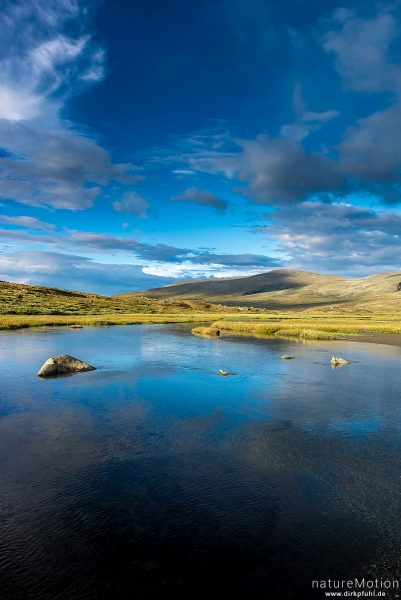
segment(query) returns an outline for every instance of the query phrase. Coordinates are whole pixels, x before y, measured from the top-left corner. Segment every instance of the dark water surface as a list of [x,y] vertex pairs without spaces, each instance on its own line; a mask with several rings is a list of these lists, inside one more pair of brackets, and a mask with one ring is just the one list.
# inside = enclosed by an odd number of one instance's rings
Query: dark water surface
[[[212,598],[277,599],[325,598],[311,589],[311,579],[364,577],[400,578],[401,538],[401,348],[351,342],[299,343],[275,340],[205,339],[190,336],[188,325],[136,326],[79,329],[46,329],[0,334],[0,596],[2,600],[164,599],[168,597],[187,600]],[[97,371],[43,381],[35,375],[45,358],[66,352],[97,366]],[[332,371],[329,361],[333,352],[358,362]],[[216,374],[221,368],[237,374],[226,378]],[[282,353],[296,356],[294,361],[281,361]]]

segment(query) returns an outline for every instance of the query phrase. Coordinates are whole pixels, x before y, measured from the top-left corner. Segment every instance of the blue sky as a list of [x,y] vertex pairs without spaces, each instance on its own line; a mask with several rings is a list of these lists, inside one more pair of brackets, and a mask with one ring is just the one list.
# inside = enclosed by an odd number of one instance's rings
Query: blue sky
[[181,0],[113,1],[44,0],[4,1],[0,24],[0,279],[105,293],[145,289],[183,279],[254,274],[274,268],[295,268],[355,276],[400,269],[401,232],[401,23],[398,3],[283,0],[279,1],[205,0],[201,3]]

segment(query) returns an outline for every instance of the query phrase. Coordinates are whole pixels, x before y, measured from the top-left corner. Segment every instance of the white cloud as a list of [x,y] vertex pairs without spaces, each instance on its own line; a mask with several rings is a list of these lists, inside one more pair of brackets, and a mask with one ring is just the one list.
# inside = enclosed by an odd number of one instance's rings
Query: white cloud
[[50,223],[44,222],[34,217],[28,216],[10,216],[0,215],[0,222],[5,224],[10,225],[32,229],[50,231],[56,229],[55,225]]
[[252,272],[278,266],[282,264],[277,259],[263,254],[256,254],[246,253],[238,254],[216,253],[214,249],[196,248],[181,248],[159,243],[154,244],[140,241],[133,236],[115,236],[104,233],[90,232],[74,230],[67,230],[62,233],[50,232],[43,234],[17,229],[2,229],[0,233],[1,238],[25,243],[35,250],[44,248],[59,249],[69,252],[77,252],[91,255],[124,256],[129,260],[133,258],[138,259],[149,268],[156,266],[165,269],[169,265],[177,265],[188,270],[192,264],[195,273],[200,270],[205,272],[212,270],[219,271],[222,275],[226,270],[230,273],[233,269],[239,271]]
[[125,192],[121,201],[117,201],[113,203],[113,207],[116,211],[125,213],[142,218],[146,218],[148,209],[150,205],[145,199],[135,192]]
[[[210,138],[197,149],[193,148],[181,158],[195,171],[223,175],[228,179],[240,181],[242,185],[236,189],[247,196],[253,202],[272,205],[295,204],[317,196],[328,201],[341,198],[346,194],[358,194],[377,198],[388,204],[401,203],[401,154],[399,140],[401,124],[401,63],[399,55],[400,28],[392,12],[395,8],[390,5],[370,18],[359,18],[345,8],[337,11],[332,19],[324,21],[324,26],[331,29],[318,39],[326,52],[334,57],[334,64],[345,88],[365,94],[386,93],[374,111],[353,120],[351,125],[344,127],[344,114],[340,124],[339,141],[326,143],[323,136],[311,138],[310,134],[315,133],[340,114],[336,109],[309,111],[302,98],[300,85],[296,85],[293,98],[294,122],[284,125],[277,136],[259,135],[254,139],[236,139],[236,147],[216,152]],[[361,101],[362,110],[372,105],[371,100],[365,103]]]
[[[143,268],[143,272],[147,274],[159,277],[170,277],[175,281],[182,280],[214,278],[225,277],[241,277],[260,273],[274,267],[264,267],[266,268],[248,266],[241,268],[235,268],[223,267],[219,264],[212,264],[205,266],[205,264],[193,264],[188,262],[178,265],[174,264],[162,265],[148,265]],[[164,284],[160,283],[159,286]]]
[[18,121],[26,119],[31,119],[38,115],[40,112],[42,98],[38,95],[34,93],[27,95],[23,95],[19,90],[11,88],[11,85],[6,86],[0,83],[0,118],[12,121]]
[[[45,111],[55,114],[62,103],[66,86],[75,87],[83,71],[99,65],[99,50],[92,42],[89,35],[79,30],[74,38],[63,33],[64,26],[73,19],[85,26],[86,22],[84,11],[77,2],[45,2],[41,0],[30,0],[11,2],[6,1],[0,17],[0,26],[2,33],[7,31],[0,42],[2,58],[0,62],[0,82],[1,86],[0,107],[0,118],[14,121],[29,120],[42,116]],[[14,44],[18,38],[18,47]]]
[[0,279],[10,281],[36,285],[52,286],[74,290],[106,294],[115,294],[130,291],[139,291],[146,288],[169,284],[174,281],[169,277],[159,277],[146,274],[140,265],[130,264],[109,264],[93,261],[83,256],[46,252],[20,252],[0,253]]
[[[13,2],[6,0],[0,16],[0,28],[8,33],[0,40],[0,141],[2,152],[0,160],[1,194],[3,198],[34,206],[49,206],[74,210],[91,207],[104,186],[114,179],[125,184],[134,183],[138,178],[130,164],[113,164],[108,152],[86,135],[82,135],[73,124],[59,116],[69,97],[80,91],[83,86],[103,78],[104,50],[96,45],[86,30],[88,8],[73,0],[29,0]],[[72,21],[76,34],[72,36],[66,34],[67,24],[71,32]]]
[[303,114],[302,119],[304,122],[311,123],[324,123],[331,120],[336,117],[340,114],[338,110],[326,110],[328,111],[319,112],[307,111]]
[[220,212],[227,210],[227,202],[217,196],[213,193],[207,190],[202,190],[195,187],[190,187],[180,194],[172,197],[171,200],[181,202],[188,202],[210,207]]
[[399,270],[399,258],[401,250],[401,213],[393,211],[378,211],[368,207],[351,205],[345,202],[330,204],[319,202],[305,202],[297,206],[283,207],[274,214],[272,224],[260,231],[274,237],[279,243],[280,248],[288,257],[290,268],[303,268],[344,274],[369,273],[386,270],[393,271]]
[[381,12],[373,17],[368,19],[359,18],[349,11],[343,9],[335,13],[336,28],[328,32],[323,38],[324,48],[335,55],[337,68],[342,77],[349,88],[358,91],[375,92],[392,91],[401,84],[401,71],[399,65],[392,64],[389,57],[391,44],[398,32],[395,17],[389,12]]
[[244,182],[247,186],[238,189],[254,201],[263,204],[277,204],[300,201],[313,194],[341,189],[343,183],[335,162],[322,154],[306,151],[301,143],[295,139],[273,138],[266,135],[259,135],[255,140],[237,140],[238,152],[217,154],[213,152],[208,153],[204,152],[197,156],[193,154],[190,158],[190,164],[195,169],[212,173],[223,173],[226,177]]

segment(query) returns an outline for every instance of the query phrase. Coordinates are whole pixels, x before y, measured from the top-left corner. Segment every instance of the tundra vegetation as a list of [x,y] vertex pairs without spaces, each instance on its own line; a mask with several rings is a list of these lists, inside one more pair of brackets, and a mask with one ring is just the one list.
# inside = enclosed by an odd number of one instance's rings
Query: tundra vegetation
[[144,296],[126,297],[111,297],[46,287],[10,283],[1,281],[0,286],[0,329],[14,329],[39,326],[110,325],[144,323],[164,323],[209,321],[217,319],[223,315],[234,316],[242,310],[201,301],[161,300],[150,299]]
[[318,311],[314,312],[302,311],[283,313],[274,313],[270,312],[256,315],[236,316],[215,321],[210,326],[195,327],[192,331],[193,335],[212,337],[219,335],[235,335],[263,337],[295,338],[301,340],[329,340],[340,339],[350,336],[373,334],[401,334],[401,314],[353,314],[353,310],[345,311],[338,310],[331,312]]
[[[287,309],[277,309],[249,306],[227,306],[199,299],[149,297],[137,294],[128,294],[111,297],[46,287],[0,282],[0,329],[16,329],[26,327],[49,326],[91,326],[129,324],[187,323],[208,324],[196,327],[191,331],[196,335],[214,337],[221,335],[240,335],[262,337],[280,337],[304,340],[322,340],[339,339],[349,336],[372,334],[401,334],[401,307],[399,308],[401,293],[393,288],[396,279],[392,275],[391,289],[385,290],[391,301],[383,303],[383,294],[379,294],[380,301],[375,304],[370,292],[368,306],[353,305],[337,303],[324,306],[304,307],[294,310],[289,304]],[[298,299],[303,292],[299,288]]]

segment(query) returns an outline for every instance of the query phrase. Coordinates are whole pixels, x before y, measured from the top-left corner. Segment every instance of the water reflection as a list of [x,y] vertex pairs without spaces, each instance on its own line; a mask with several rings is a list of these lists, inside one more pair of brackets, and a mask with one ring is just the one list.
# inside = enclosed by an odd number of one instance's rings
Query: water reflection
[[[191,337],[186,326],[129,326],[74,331],[66,329],[3,334],[0,338],[2,385],[0,400],[0,557],[1,589],[5,598],[64,599],[109,598],[199,598],[240,594],[245,598],[312,598],[310,579],[339,576],[372,575],[398,577],[401,537],[396,518],[401,512],[401,420],[399,372],[400,348],[347,342],[304,344],[279,340],[207,339]],[[44,381],[36,377],[37,369],[51,354],[70,353],[100,368],[74,377]],[[345,369],[332,370],[329,363],[334,353],[356,361]],[[237,373],[235,377],[219,377],[219,368]],[[283,353],[297,357],[292,361],[281,361]]]

